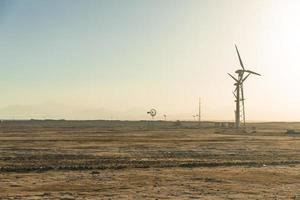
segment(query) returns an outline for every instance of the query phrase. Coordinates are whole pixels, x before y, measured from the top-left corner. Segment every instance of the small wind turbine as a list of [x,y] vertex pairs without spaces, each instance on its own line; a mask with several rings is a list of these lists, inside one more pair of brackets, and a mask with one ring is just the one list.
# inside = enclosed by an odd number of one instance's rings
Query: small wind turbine
[[146,113],[150,115],[151,115],[152,119],[153,120],[157,113],[156,109],[152,108],[151,110]]
[[[244,97],[243,84],[246,79],[252,74],[256,75],[261,76],[261,75],[255,72],[250,70],[246,70],[243,64],[240,54],[236,45],[235,46],[236,50],[239,60],[241,68],[241,69],[236,70],[235,73],[239,76],[236,78],[232,75],[228,73],[229,76],[234,79],[235,83],[234,82],[235,89],[233,93],[235,98],[236,105],[235,116],[235,124],[236,128],[239,128],[240,126],[241,121],[242,121],[244,126],[245,126],[245,116]],[[247,75],[244,77],[245,73]],[[239,107],[242,106],[242,109]]]

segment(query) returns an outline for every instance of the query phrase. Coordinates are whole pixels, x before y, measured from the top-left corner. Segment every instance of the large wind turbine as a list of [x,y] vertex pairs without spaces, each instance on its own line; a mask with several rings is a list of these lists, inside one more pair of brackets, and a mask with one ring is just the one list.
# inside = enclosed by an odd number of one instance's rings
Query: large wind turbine
[[235,73],[239,76],[236,78],[232,75],[228,73],[230,77],[234,79],[235,83],[234,82],[235,89],[233,93],[235,98],[236,105],[235,116],[235,124],[236,128],[240,128],[241,121],[242,121],[244,126],[245,126],[245,116],[244,97],[243,84],[246,79],[252,74],[261,76],[261,75],[253,71],[247,70],[245,68],[241,58],[240,54],[236,45],[235,46],[236,50],[239,60],[241,68],[241,69],[236,70]]

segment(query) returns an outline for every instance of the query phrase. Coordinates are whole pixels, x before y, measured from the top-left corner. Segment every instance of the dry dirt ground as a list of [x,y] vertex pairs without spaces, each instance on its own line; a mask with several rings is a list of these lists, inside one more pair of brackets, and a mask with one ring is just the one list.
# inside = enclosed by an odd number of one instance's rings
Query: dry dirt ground
[[283,132],[288,128],[300,129],[300,123],[264,123],[247,125],[257,127],[256,131],[238,132],[234,130],[215,128],[209,123],[203,124],[202,128],[197,128],[195,124],[186,122],[176,126],[171,122],[134,122],[82,121],[5,121],[0,124],[0,199],[151,199],[300,199],[300,134],[288,135]]

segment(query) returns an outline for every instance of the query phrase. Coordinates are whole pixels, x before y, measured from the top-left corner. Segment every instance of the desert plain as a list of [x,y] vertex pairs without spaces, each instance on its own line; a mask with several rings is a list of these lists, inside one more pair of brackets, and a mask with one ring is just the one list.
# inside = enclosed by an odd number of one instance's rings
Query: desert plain
[[[137,121],[76,121],[54,120],[29,120],[27,121],[2,121],[0,125],[0,199],[120,199],[300,199],[300,134],[296,134],[300,127],[300,123],[286,123],[282,122],[270,123],[249,123],[245,131],[238,131],[231,128],[217,127],[211,122],[203,122],[200,127],[197,122]],[[287,129],[297,130],[295,134],[286,134]]]

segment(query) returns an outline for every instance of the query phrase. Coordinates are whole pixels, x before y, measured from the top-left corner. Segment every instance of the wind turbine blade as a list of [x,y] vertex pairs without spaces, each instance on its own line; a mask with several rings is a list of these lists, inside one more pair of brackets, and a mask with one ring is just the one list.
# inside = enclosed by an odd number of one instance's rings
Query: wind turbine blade
[[[236,92],[232,92],[236,99],[237,99],[237,97],[235,93]],[[236,90],[235,89],[235,91],[236,91]]]
[[260,74],[249,70],[245,70],[246,72],[260,76],[262,75]]
[[235,46],[238,56],[240,64],[243,69],[244,70],[245,70],[242,60],[240,56],[240,54],[236,45]]
[[239,82],[234,76],[229,73],[228,74],[229,76],[233,78],[236,82]]
[[233,95],[235,96],[236,99],[238,97],[236,95],[233,91]]
[[242,79],[242,83],[250,76],[250,72],[246,77]]

